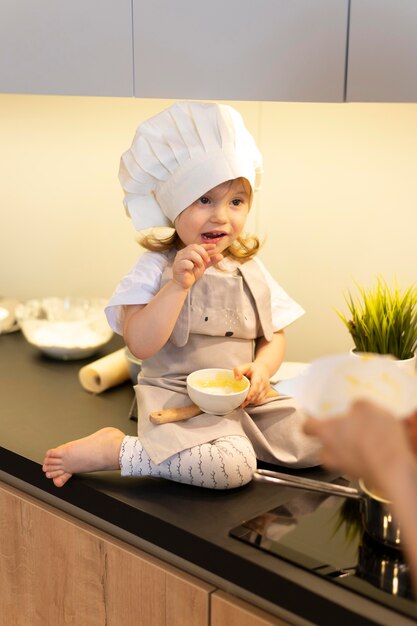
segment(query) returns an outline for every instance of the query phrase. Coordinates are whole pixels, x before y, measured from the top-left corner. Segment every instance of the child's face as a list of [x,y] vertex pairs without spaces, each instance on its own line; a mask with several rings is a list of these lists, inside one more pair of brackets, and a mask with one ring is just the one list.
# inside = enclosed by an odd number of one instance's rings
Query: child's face
[[241,233],[244,227],[250,206],[251,197],[249,184],[241,179],[236,179],[221,184],[210,190],[181,212],[175,221],[175,228],[181,240],[185,246],[195,243],[201,244],[212,243],[216,244],[215,252],[221,252],[231,245]]

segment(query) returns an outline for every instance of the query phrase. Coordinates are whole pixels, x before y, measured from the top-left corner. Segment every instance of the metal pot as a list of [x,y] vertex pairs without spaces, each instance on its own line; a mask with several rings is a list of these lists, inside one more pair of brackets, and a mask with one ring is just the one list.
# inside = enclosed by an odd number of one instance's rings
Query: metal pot
[[363,527],[372,538],[383,544],[401,550],[401,534],[400,525],[393,511],[391,503],[372,493],[360,479],[358,489],[344,486],[273,471],[259,469],[254,472],[254,479],[314,491],[331,495],[357,499],[361,500],[361,514]]
[[367,581],[374,586],[388,593],[399,597],[412,598],[413,594],[409,566],[399,551],[382,545],[371,538],[364,532],[358,552],[358,563],[356,571],[357,576]]

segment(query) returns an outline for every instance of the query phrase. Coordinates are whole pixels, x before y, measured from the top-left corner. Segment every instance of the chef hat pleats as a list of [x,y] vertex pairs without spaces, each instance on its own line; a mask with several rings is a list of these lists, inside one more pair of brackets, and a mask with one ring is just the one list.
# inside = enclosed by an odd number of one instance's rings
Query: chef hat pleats
[[197,158],[201,153],[201,144],[194,122],[192,111],[185,107],[181,106],[175,107],[174,104],[171,114],[179,134],[179,140],[182,141],[188,152],[189,158],[192,159]]
[[222,143],[218,122],[219,113],[218,108],[201,102],[202,106],[198,107],[193,107],[190,112],[193,118],[196,132],[196,134],[200,140],[202,150],[207,153],[217,150]]
[[160,226],[173,225],[176,216],[199,197],[214,187],[228,180],[243,177],[249,181],[253,190],[258,187],[262,168],[262,158],[253,138],[247,130],[239,113],[228,105],[192,102],[179,102],[140,125],[137,130],[130,149],[121,156],[119,179],[125,194],[124,205],[137,230]]

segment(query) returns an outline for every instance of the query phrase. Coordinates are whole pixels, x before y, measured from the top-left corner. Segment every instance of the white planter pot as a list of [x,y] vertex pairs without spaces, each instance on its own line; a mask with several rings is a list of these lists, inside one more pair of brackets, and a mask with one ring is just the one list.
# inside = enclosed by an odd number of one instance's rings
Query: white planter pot
[[408,359],[402,360],[397,360],[398,367],[399,367],[405,371],[409,372],[411,374],[416,374],[416,366],[417,356],[415,353],[414,356]]
[[[417,353],[415,353],[414,356],[408,359],[401,360],[399,359],[395,359],[396,364],[397,362],[398,367],[407,372],[415,375],[416,373]],[[349,352],[354,356],[358,356],[365,353],[359,352],[352,348]]]

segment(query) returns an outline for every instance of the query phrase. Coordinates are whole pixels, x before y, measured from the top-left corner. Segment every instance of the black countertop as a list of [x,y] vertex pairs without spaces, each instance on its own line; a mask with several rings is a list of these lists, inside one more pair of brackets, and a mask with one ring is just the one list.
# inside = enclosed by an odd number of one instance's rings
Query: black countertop
[[[106,472],[75,476],[60,490],[44,477],[41,466],[45,450],[66,441],[81,437],[105,426],[114,426],[133,436],[136,432],[136,425],[128,416],[134,395],[130,381],[98,395],[87,393],[78,382],[78,370],[85,364],[121,347],[121,340],[115,337],[97,356],[84,361],[58,361],[42,356],[17,333],[0,336],[0,478],[47,502],[154,554],[212,583],[280,616],[294,624],[347,625],[369,626],[373,624],[416,624],[413,620],[282,560],[257,550],[229,536],[229,530],[243,521],[280,505],[284,500],[288,488],[255,481],[242,488],[230,491],[214,491],[153,478],[121,478],[117,472]],[[319,467],[301,473],[314,478],[327,479],[331,476]]]

